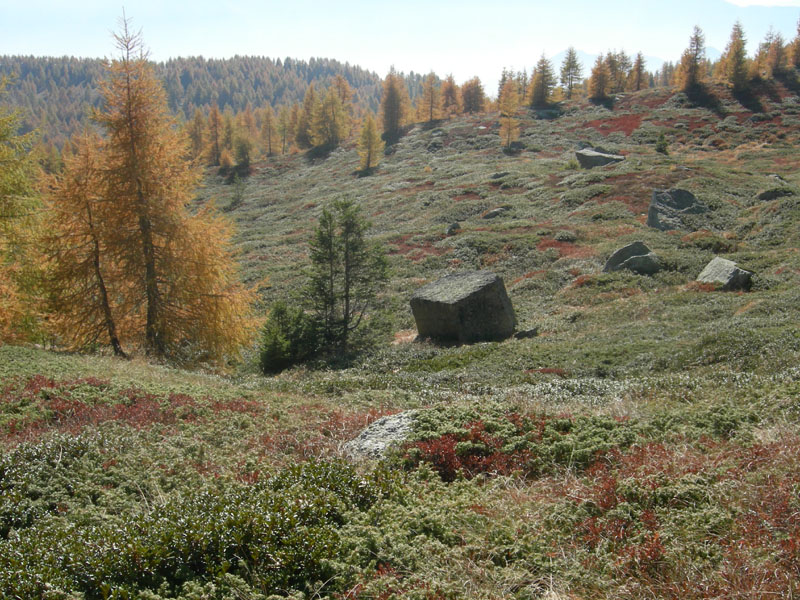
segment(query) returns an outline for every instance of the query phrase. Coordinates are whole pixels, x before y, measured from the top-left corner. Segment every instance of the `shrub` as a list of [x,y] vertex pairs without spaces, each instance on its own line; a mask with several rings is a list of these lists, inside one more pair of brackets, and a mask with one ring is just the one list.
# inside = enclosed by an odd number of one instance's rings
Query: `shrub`
[[664,133],[662,132],[659,136],[656,143],[655,148],[656,151],[662,154],[667,155],[669,154],[668,145],[666,138]]
[[273,305],[268,319],[263,329],[260,354],[260,362],[261,370],[267,374],[278,373],[291,366],[304,362],[316,354],[320,347],[320,327],[316,320],[298,307],[291,307],[282,301],[278,301]]

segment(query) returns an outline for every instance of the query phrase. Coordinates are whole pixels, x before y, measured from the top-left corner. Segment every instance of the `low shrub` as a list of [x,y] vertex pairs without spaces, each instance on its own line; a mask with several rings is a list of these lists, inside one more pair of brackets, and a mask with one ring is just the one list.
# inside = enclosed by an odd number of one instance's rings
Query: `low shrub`
[[274,303],[262,332],[260,356],[260,368],[266,374],[275,374],[311,358],[319,351],[321,343],[321,328],[314,318],[307,314],[302,308],[290,306],[282,301]]

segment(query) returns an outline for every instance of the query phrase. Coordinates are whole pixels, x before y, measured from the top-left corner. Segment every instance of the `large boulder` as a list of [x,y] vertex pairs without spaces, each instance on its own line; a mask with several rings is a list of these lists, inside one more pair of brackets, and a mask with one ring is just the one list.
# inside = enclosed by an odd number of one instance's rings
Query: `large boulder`
[[705,283],[720,284],[723,291],[745,290],[749,290],[752,283],[752,272],[745,270],[739,268],[735,262],[719,257],[715,257],[703,270],[697,278],[698,282]]
[[678,188],[666,190],[653,190],[647,218],[647,226],[664,231],[691,228],[691,224],[687,222],[687,216],[705,213],[709,208],[700,201],[689,191]]
[[517,323],[513,308],[501,278],[489,271],[470,271],[447,276],[421,288],[413,294],[410,303],[420,337],[446,342],[470,343],[482,341],[499,341],[511,336]]
[[586,148],[576,151],[575,155],[581,167],[585,169],[591,169],[595,167],[607,165],[625,160],[625,156],[601,152],[591,148]]
[[656,273],[661,270],[662,266],[657,256],[641,241],[636,241],[615,251],[609,258],[604,267],[604,272],[611,272],[626,269],[641,275],[651,275]]

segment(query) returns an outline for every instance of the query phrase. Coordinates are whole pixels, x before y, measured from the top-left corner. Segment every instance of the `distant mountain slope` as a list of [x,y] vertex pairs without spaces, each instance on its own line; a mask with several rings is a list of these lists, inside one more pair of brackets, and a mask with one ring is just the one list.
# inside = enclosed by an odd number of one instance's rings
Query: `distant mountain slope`
[[[223,110],[228,107],[235,111],[242,111],[249,102],[255,108],[270,102],[273,106],[301,101],[309,83],[325,86],[332,77],[342,74],[355,91],[355,101],[372,110],[377,110],[381,91],[381,76],[360,67],[325,58],[313,58],[308,61],[287,58],[283,60],[263,57],[236,57],[229,59],[207,59],[200,57],[172,59],[156,66],[163,79],[171,108],[181,118],[190,118],[196,107],[207,107],[216,101]],[[24,124],[27,129],[39,129],[45,139],[59,143],[69,134],[80,129],[88,108],[99,103],[97,84],[103,73],[102,60],[64,57],[1,56],[0,61],[0,76],[13,76],[8,89],[10,103],[23,111]],[[409,78],[412,95],[421,77],[412,73]]]

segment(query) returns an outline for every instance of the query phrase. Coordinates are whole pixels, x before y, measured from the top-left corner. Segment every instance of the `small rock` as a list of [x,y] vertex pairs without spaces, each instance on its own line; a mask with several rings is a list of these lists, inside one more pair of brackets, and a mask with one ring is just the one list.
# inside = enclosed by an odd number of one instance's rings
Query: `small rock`
[[636,241],[617,250],[610,256],[605,265],[603,271],[608,272],[619,270],[625,261],[632,257],[645,255],[652,252],[642,241]]
[[602,153],[592,149],[584,149],[576,152],[575,155],[581,167],[585,169],[590,169],[596,167],[619,162],[625,160],[625,156]]
[[706,205],[701,202],[689,191],[675,188],[667,190],[653,190],[648,213],[647,226],[664,231],[683,229],[687,227],[684,216],[705,213],[708,209]]
[[491,179],[495,180],[504,178],[505,177],[511,173],[508,172],[497,172],[491,175]]
[[344,444],[343,449],[346,454],[353,458],[360,459],[366,458],[373,459],[378,459],[384,456],[389,448],[402,442],[411,431],[416,415],[416,411],[411,410],[383,417],[372,423],[354,439]]
[[739,268],[735,262],[719,257],[715,257],[703,270],[697,278],[697,282],[708,283],[721,284],[721,289],[725,291],[743,290],[748,291],[751,286],[753,273]]
[[502,215],[509,210],[507,207],[499,207],[489,211],[483,215],[483,219],[492,219]]
[[626,269],[640,275],[653,275],[662,270],[661,262],[656,254],[651,252],[644,255],[633,256],[624,261],[619,267],[621,269]]
[[451,224],[450,224],[447,229],[446,231],[446,235],[449,236],[455,235],[461,231],[461,227],[460,223],[456,222],[455,222]]

